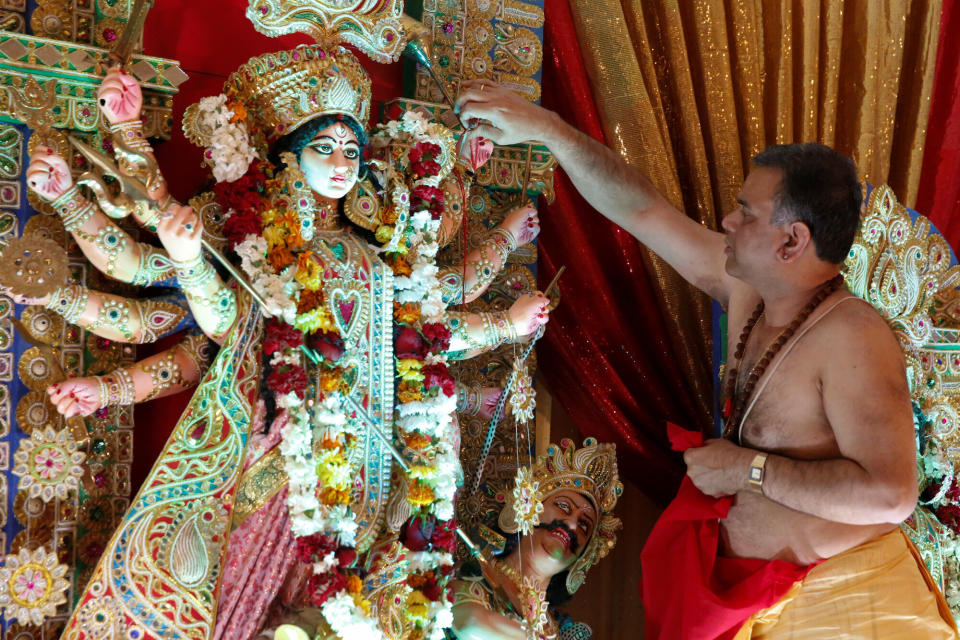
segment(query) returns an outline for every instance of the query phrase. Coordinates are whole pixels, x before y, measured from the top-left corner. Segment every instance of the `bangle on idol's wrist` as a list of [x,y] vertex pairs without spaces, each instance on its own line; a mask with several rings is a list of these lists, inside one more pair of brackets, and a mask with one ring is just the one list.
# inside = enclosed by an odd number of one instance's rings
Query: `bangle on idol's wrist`
[[135,151],[152,153],[153,149],[143,134],[143,123],[139,118],[137,119],[115,123],[109,125],[109,131],[113,134],[113,138],[115,142],[119,141]]
[[497,312],[493,313],[479,313],[483,324],[484,342],[489,345],[494,346],[498,346],[504,342],[509,341],[513,341],[518,338],[518,334],[507,312]]
[[496,228],[491,232],[491,236],[495,238],[502,239],[502,241],[509,249],[507,255],[516,250],[518,246],[518,242],[513,233],[504,227],[501,226]]
[[75,183],[70,188],[51,202],[51,206],[61,217],[66,231],[71,232],[91,218],[96,210],[95,205],[86,199],[79,190]]
[[86,308],[89,297],[89,291],[86,287],[76,284],[62,286],[54,291],[44,308],[54,312],[61,316],[70,324],[76,324],[82,316]]
[[456,408],[457,412],[467,415],[474,416],[479,414],[482,404],[482,393],[480,389],[468,386],[458,382],[455,386],[456,391],[457,403]]
[[95,376],[98,382],[101,407],[110,406],[117,406],[133,404],[135,400],[135,385],[131,373],[125,369],[118,369],[111,373],[101,376]]
[[217,274],[213,267],[204,259],[202,253],[195,258],[182,263],[171,259],[176,270],[178,280],[182,288],[187,289],[201,288],[216,278]]

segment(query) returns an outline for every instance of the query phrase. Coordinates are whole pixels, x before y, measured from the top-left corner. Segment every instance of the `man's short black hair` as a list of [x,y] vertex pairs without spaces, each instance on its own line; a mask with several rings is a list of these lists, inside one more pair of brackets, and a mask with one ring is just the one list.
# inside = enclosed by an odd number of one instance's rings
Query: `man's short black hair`
[[776,207],[771,219],[771,224],[782,225],[797,221],[804,223],[809,228],[817,257],[834,264],[841,264],[846,258],[858,229],[862,196],[862,190],[854,164],[849,158],[824,145],[816,143],[772,145],[753,158],[754,166],[777,168],[784,173],[776,200]]

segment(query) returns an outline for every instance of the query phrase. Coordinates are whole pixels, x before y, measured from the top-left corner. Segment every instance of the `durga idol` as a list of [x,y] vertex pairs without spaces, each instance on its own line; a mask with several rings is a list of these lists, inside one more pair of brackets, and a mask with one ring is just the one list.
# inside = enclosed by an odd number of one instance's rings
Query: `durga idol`
[[319,638],[441,638],[452,617],[447,596],[454,546],[453,500],[460,478],[455,389],[446,362],[531,335],[547,320],[547,300],[540,294],[525,294],[507,312],[476,314],[449,312],[435,259],[445,220],[444,181],[457,161],[453,136],[438,126],[410,116],[374,135],[381,158],[368,164],[364,157],[371,81],[348,49],[311,46],[254,57],[228,78],[222,95],[187,111],[187,136],[208,147],[205,156],[214,166],[217,200],[229,214],[223,231],[261,305],[234,283],[225,283],[201,250],[202,221],[191,207],[173,206],[156,227],[198,326],[222,345],[151,473],[110,542],[65,631],[65,639],[115,637],[247,640],[298,616],[303,609],[320,610]]

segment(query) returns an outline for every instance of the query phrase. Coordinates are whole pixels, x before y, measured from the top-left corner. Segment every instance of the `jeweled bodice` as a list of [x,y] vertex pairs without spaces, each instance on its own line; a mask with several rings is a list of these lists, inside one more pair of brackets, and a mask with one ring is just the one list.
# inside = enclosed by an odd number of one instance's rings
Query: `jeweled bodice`
[[353,484],[351,507],[358,523],[357,548],[362,553],[375,541],[382,524],[389,492],[392,460],[389,450],[375,432],[380,432],[388,442],[392,437],[393,407],[393,274],[368,244],[349,231],[318,231],[312,240],[315,252],[324,265],[323,288],[326,302],[345,346],[340,364],[349,387],[346,410],[356,415],[362,427],[362,442],[354,447],[352,464],[361,469]]

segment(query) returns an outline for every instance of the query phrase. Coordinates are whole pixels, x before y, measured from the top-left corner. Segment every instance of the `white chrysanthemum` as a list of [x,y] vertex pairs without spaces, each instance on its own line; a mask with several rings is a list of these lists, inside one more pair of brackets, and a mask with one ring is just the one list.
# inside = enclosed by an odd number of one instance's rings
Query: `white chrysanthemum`
[[338,567],[338,561],[334,552],[330,552],[319,562],[315,562],[313,565],[313,574],[320,574],[327,573]]
[[247,234],[242,242],[235,247],[235,251],[241,260],[241,267],[243,271],[252,277],[259,274],[262,271],[268,247],[267,241],[261,236],[254,234]]
[[12,472],[20,477],[19,490],[25,492],[29,498],[39,497],[45,502],[49,502],[55,498],[68,499],[70,492],[79,489],[79,480],[84,472],[83,463],[87,454],[77,450],[78,446],[69,430],[54,431],[50,426],[45,429],[34,429],[30,438],[21,440],[17,451],[14,456],[15,465]]
[[342,640],[380,640],[384,637],[375,620],[368,618],[356,604],[351,596],[344,591],[340,591],[326,600],[320,608],[329,626]]
[[430,603],[430,618],[431,622],[425,633],[426,640],[443,640],[446,636],[444,630],[452,626],[453,622],[452,605],[448,600],[444,599],[440,601]]
[[60,563],[55,553],[48,553],[42,546],[31,552],[22,546],[18,554],[7,556],[0,571],[0,604],[8,621],[16,620],[21,625],[42,625],[44,620],[55,615],[58,606],[66,601],[66,594],[70,583],[64,578],[69,568]]
[[204,157],[211,166],[214,177],[218,182],[231,182],[237,180],[245,174],[251,162],[257,158],[256,151],[251,147],[245,123],[228,123],[215,130],[210,139],[210,144],[206,149]]

